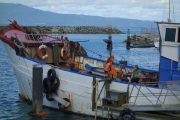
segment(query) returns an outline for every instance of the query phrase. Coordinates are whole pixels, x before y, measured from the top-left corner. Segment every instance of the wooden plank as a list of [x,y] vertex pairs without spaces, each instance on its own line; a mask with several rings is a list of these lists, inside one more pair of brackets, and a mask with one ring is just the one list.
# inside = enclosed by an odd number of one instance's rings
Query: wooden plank
[[59,64],[60,54],[59,49],[59,45],[58,44],[54,44],[52,49],[53,55],[53,61],[54,65],[58,65]]

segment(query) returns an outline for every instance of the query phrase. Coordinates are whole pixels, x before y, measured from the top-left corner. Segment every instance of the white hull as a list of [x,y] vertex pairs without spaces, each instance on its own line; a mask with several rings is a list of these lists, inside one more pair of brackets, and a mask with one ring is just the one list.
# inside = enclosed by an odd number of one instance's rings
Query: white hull
[[[92,80],[93,80],[92,76],[89,76],[84,74],[80,74],[58,68],[54,68],[60,80],[60,86],[58,92],[59,97],[61,97],[63,92],[63,95],[67,96],[70,98],[71,104],[69,108],[66,110],[76,113],[95,116],[95,112],[92,109]],[[10,47],[6,44],[4,44],[8,52],[11,59],[14,70],[16,74],[20,94],[27,99],[31,100],[32,98],[32,69],[33,65],[38,64],[40,64],[38,62],[25,58],[16,55],[15,51]],[[148,96],[148,101],[146,97],[142,97],[142,93],[147,93],[151,94],[148,89],[149,89],[155,93],[160,93],[164,94],[169,92],[169,91],[165,89],[151,88],[141,87],[141,91],[136,100],[136,97],[131,97],[129,100],[129,104],[134,106],[141,105],[146,105],[146,106],[154,104],[155,105],[162,105],[162,101],[166,105],[180,105],[180,101],[177,100],[180,99],[180,95],[176,95],[176,97],[168,96],[160,96],[158,101],[157,102],[157,97],[153,96],[154,95]],[[128,84],[120,82],[114,81],[111,84],[110,89],[127,92],[127,90]],[[52,108],[59,109],[58,102],[54,101],[50,102],[44,97],[43,101],[43,105],[47,106]],[[47,73],[50,68],[52,68],[51,66],[46,64],[42,64],[43,70],[43,78],[47,77]],[[133,85],[130,85],[130,91],[133,89],[132,94],[132,96],[136,96],[139,88],[139,86],[133,88],[133,87]],[[83,59],[85,63],[86,62],[95,66],[103,65],[100,62],[96,61],[92,63],[89,63],[88,59]],[[104,117],[108,116],[107,112],[102,112],[102,110],[98,110],[97,112],[98,116]],[[104,83],[100,81],[98,91],[100,91]],[[104,89],[100,97],[102,99],[105,95],[105,91]],[[102,105],[102,100],[100,99],[98,103],[98,105]],[[177,91],[173,93],[177,94]],[[142,110],[138,110],[136,111],[140,111]],[[114,115],[116,114],[115,112]]]

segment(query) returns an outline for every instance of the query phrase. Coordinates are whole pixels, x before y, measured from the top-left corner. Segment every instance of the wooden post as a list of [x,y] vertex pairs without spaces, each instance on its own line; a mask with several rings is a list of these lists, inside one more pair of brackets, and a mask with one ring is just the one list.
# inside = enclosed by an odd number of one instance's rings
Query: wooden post
[[126,48],[128,51],[130,48],[131,43],[130,36],[130,29],[128,29],[127,35]]
[[53,61],[54,65],[58,65],[59,63],[60,56],[59,49],[59,45],[58,44],[54,44],[53,47],[52,51],[53,49],[52,53],[53,51]]
[[32,113],[37,114],[42,111],[43,95],[43,86],[42,81],[43,71],[42,67],[38,65],[34,65],[33,68],[33,75],[32,86],[33,84],[32,89]]
[[106,98],[110,97],[110,93],[109,92],[110,88],[111,80],[112,79],[108,78],[107,79],[105,82],[105,86],[106,94]]

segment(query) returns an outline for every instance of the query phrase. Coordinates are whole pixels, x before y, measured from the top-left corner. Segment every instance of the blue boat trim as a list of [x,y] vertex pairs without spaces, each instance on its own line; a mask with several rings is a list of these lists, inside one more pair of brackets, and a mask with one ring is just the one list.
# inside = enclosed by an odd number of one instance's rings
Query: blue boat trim
[[46,63],[32,58],[29,58],[23,57],[19,55],[16,56],[18,56],[25,59],[35,62],[42,65],[45,65]]
[[[151,86],[141,85],[137,84],[139,83],[130,83],[125,81],[121,81],[116,79],[113,79],[112,82],[120,83],[133,85],[140,86],[145,86],[149,88],[159,88],[157,87]],[[58,69],[68,72],[81,75],[89,77],[93,77],[93,75],[89,74],[82,73],[74,71],[61,68],[57,67]],[[40,61],[29,58],[24,57],[17,55],[20,57],[31,61],[42,65],[49,65],[50,67],[50,65]],[[95,77],[103,80],[106,80],[102,77],[98,76]]]
[[[100,59],[91,57],[89,56],[84,56],[84,58],[95,60],[103,62],[105,62],[105,60]],[[152,70],[141,68],[138,69],[149,72],[153,72],[158,73],[160,71],[154,70]],[[134,67],[130,65],[125,65],[125,67],[130,68]],[[115,62],[112,64],[119,65],[119,63]]]
[[96,67],[92,67],[91,65],[87,64],[85,64],[86,71],[87,70],[93,72],[100,73],[101,74],[105,74],[104,70],[103,72],[101,71],[96,70],[100,68]]

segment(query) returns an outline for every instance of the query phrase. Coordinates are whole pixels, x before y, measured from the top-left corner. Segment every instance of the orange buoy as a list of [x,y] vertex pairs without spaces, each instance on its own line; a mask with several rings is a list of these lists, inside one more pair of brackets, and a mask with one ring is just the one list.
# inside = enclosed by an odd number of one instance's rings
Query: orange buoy
[[47,116],[47,113],[43,111],[40,112],[39,113],[38,111],[37,116],[44,117],[46,114]]

